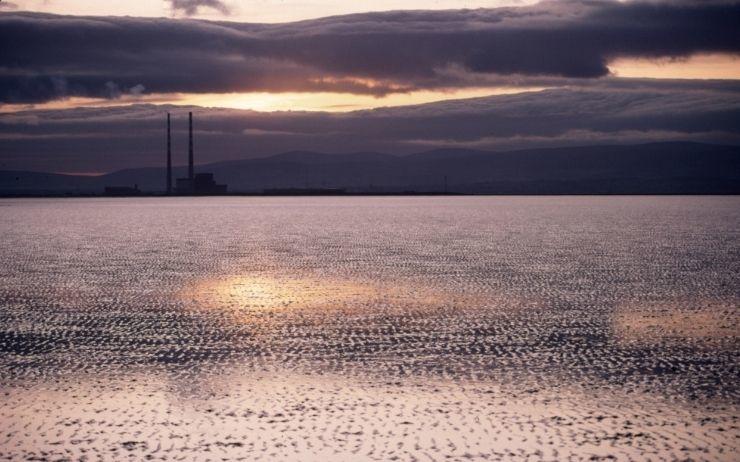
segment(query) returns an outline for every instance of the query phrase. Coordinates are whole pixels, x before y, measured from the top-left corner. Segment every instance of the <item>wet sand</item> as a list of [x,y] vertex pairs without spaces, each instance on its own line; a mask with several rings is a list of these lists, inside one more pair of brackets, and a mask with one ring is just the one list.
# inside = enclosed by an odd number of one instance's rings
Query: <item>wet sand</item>
[[153,382],[147,377],[105,383],[92,378],[60,388],[9,389],[1,401],[6,434],[0,442],[9,458],[46,457],[133,459],[250,460],[571,460],[575,459],[662,460],[706,459],[711,460],[733,460],[736,455],[737,407],[697,407],[633,393],[606,397],[582,392],[500,389],[487,382],[467,382],[403,379],[394,382],[364,381],[328,374],[310,376],[275,372],[232,371],[210,378],[210,383],[179,383],[176,376]]
[[2,200],[0,298],[0,460],[693,460],[737,460],[739,425],[740,202],[734,198],[390,198],[34,200]]

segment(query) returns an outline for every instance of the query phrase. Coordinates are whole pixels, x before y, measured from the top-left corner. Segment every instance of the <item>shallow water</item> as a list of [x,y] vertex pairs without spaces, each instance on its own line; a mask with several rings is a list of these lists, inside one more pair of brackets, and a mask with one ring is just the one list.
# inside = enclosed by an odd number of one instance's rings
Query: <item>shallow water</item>
[[0,200],[0,459],[179,460],[558,460],[592,458],[734,460],[739,448],[740,360],[740,197],[365,197],[361,198],[225,198]]

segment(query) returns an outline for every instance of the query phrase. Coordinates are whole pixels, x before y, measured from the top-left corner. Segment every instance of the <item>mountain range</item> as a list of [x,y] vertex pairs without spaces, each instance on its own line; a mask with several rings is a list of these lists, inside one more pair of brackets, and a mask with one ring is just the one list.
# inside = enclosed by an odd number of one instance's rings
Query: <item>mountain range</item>
[[[615,145],[548,148],[501,152],[460,149],[439,149],[402,156],[373,152],[334,154],[304,151],[293,151],[262,158],[212,163],[196,166],[196,172],[212,172],[217,182],[228,184],[230,192],[256,193],[275,188],[338,188],[360,193],[427,192],[450,192],[474,194],[740,194],[740,147],[689,142],[662,142],[634,145]],[[165,168],[132,168],[97,176],[82,176],[22,171],[0,171],[0,195],[101,194],[105,186],[137,186],[144,192],[162,192],[165,187]],[[173,168],[174,178],[186,176],[186,167]]]

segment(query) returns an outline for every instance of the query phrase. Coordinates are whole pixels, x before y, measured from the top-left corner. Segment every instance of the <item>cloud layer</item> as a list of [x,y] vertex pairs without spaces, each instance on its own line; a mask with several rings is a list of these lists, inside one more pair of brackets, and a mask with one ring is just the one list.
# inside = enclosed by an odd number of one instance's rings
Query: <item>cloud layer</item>
[[[623,3],[615,1],[569,0],[524,7],[449,11],[406,11],[360,14],[273,25],[119,17],[81,17],[12,12],[0,13],[0,103],[42,102],[72,96],[109,98],[132,92],[161,93],[218,93],[259,91],[323,91],[378,94],[422,89],[521,83],[529,79],[590,79],[608,75],[607,62],[618,57],[684,57],[703,52],[740,53],[740,1],[636,1]],[[187,13],[201,6],[222,7],[219,1],[173,0],[173,6]]]
[[740,84],[732,82],[672,82],[628,81],[620,78],[619,85],[604,85],[578,89],[561,89],[345,113],[289,112],[265,113],[250,111],[147,105],[26,112],[0,115],[0,171],[9,169],[78,172],[100,172],[140,166],[160,165],[163,159],[165,112],[173,112],[175,161],[184,164],[186,149],[186,115],[188,110],[195,110],[197,162],[201,163],[261,156],[293,150],[313,150],[326,152],[377,151],[392,153],[410,153],[437,147],[452,146],[499,150],[534,147],[669,140],[688,140],[740,144]]

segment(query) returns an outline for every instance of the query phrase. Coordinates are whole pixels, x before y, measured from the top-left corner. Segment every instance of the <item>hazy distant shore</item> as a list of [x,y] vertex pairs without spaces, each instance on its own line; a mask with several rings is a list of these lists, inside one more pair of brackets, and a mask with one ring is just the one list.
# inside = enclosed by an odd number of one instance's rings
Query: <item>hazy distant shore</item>
[[[402,156],[371,152],[332,154],[305,151],[289,152],[263,158],[226,161],[195,166],[195,173],[208,172],[219,183],[227,185],[231,195],[291,195],[310,195],[320,191],[343,192],[349,195],[437,195],[442,193],[509,195],[691,195],[740,194],[740,147],[686,142],[635,144],[538,149],[519,151],[497,152],[462,149],[440,149]],[[158,195],[166,191],[166,168],[158,167],[128,169],[97,176],[20,171],[0,171],[0,196],[102,195],[106,187],[135,188],[141,195]],[[188,174],[187,167],[173,167],[173,178],[185,178]],[[282,194],[268,194],[277,190]]]
[[626,192],[589,192],[553,193],[475,193],[407,191],[399,192],[353,192],[331,193],[263,193],[237,192],[215,195],[168,195],[161,193],[144,193],[133,195],[110,195],[94,193],[66,193],[44,194],[6,194],[0,193],[0,199],[27,198],[104,198],[111,199],[120,198],[124,199],[139,198],[194,198],[243,197],[352,197],[433,196],[524,196],[655,196],[735,196],[740,195],[740,191],[731,190],[726,192],[656,192],[648,193],[636,192],[632,193]]

